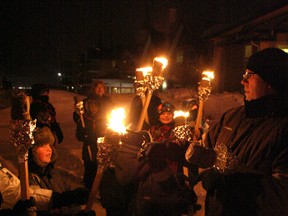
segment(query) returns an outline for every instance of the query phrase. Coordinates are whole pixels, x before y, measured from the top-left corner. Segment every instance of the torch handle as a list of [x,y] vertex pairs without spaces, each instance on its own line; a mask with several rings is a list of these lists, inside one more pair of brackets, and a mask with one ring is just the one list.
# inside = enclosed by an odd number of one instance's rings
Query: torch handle
[[28,200],[29,198],[29,189],[28,172],[28,161],[26,160],[22,163],[18,163],[18,168],[19,176],[21,184],[21,196],[22,200]]
[[147,110],[152,96],[152,92],[150,93],[149,91],[148,94],[147,94],[145,102],[141,112],[140,116],[136,129],[136,131],[138,131],[142,130],[143,122],[144,124],[145,115],[147,115]]
[[198,141],[199,140],[201,135],[200,130],[201,123],[203,115],[204,101],[202,100],[199,101],[199,106],[196,120],[195,125],[195,132],[194,139],[195,137]]
[[[147,111],[146,109],[145,116],[145,120],[149,125],[149,118],[147,112]],[[146,101],[144,97],[141,97],[142,105],[144,108],[145,102]]]
[[88,145],[87,148],[90,161],[92,161],[93,157],[92,158],[92,153],[90,145]]
[[89,212],[92,209],[94,201],[95,198],[99,188],[103,175],[106,168],[106,166],[104,165],[99,165],[97,171],[92,187],[89,196],[88,201],[85,208],[85,212]]
[[85,124],[84,119],[82,114],[80,114],[80,118],[82,127],[85,128]]

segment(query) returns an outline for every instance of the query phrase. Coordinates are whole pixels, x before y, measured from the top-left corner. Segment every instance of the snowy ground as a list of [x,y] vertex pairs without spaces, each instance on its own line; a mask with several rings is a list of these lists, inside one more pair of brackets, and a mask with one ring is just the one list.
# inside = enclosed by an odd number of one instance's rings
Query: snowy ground
[[[57,147],[59,157],[56,164],[59,168],[64,169],[74,175],[79,179],[82,177],[83,171],[83,164],[81,158],[81,151],[82,143],[76,140],[75,135],[75,130],[76,128],[72,118],[72,114],[74,110],[74,96],[78,96],[79,98],[83,98],[83,96],[69,92],[57,90],[50,90],[50,100],[56,109],[57,117],[64,134],[64,142]],[[0,162],[16,174],[18,173],[17,168],[17,156],[15,150],[9,143],[9,132],[10,112],[10,108],[7,108],[0,111]],[[223,112],[231,108],[243,104],[243,96],[238,93],[223,93],[221,94],[212,94],[205,103],[205,115],[210,118],[212,123],[218,120]],[[175,89],[162,92],[159,95],[162,100],[172,102],[179,110],[183,101],[190,98],[194,94],[188,89]],[[131,99],[135,96],[132,94],[110,94],[111,98],[115,104],[128,110],[130,106]],[[199,183],[195,189],[199,196],[199,202],[203,204],[203,199],[205,194]],[[105,212],[98,203],[95,203],[94,207],[97,213],[97,216],[104,216]],[[203,211],[199,211],[196,215],[204,215]]]

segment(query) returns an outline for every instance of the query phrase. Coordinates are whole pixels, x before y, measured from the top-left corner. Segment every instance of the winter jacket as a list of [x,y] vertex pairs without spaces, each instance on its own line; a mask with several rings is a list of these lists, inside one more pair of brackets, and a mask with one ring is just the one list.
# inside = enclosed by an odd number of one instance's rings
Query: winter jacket
[[172,140],[176,138],[172,136],[172,130],[174,129],[175,123],[173,120],[171,123],[166,125],[159,122],[157,122],[157,124],[151,127],[150,131],[151,133],[151,135],[154,141]]
[[[84,124],[83,126],[81,121],[80,116],[74,113],[74,120],[77,124],[76,129],[76,139],[83,142],[82,153],[82,159],[85,161],[96,161],[97,151],[97,139],[98,137],[102,137],[105,135],[106,125],[105,119],[100,116],[101,115],[93,116],[89,115],[86,111],[83,116]],[[88,151],[88,148],[90,148],[92,158],[91,159]]]
[[0,182],[1,202],[0,209],[12,209],[17,202],[21,198],[20,183],[19,179],[11,172],[7,168],[3,167],[1,163],[0,164]]
[[206,208],[206,215],[288,215],[288,144],[288,124],[287,109],[281,101],[284,98],[278,98],[275,96],[267,96],[257,100],[251,101],[245,101],[245,105],[240,107],[234,108],[226,112],[219,121],[209,132],[205,141],[205,145],[214,149],[219,145],[223,145],[227,146],[228,150],[238,158],[238,166],[227,173],[212,172],[208,171],[207,175],[203,175],[202,185],[207,189]]
[[77,124],[76,131],[76,137],[78,140],[83,142],[82,151],[82,157],[84,164],[84,173],[83,177],[85,186],[88,188],[92,188],[95,176],[97,172],[98,165],[97,158],[98,147],[97,146],[97,137],[103,137],[105,134],[106,127],[104,119],[98,115],[94,116],[89,115],[86,111],[82,117],[83,118],[84,126],[81,119],[79,115],[74,115],[74,119]]
[[140,181],[138,189],[136,210],[138,215],[182,215],[182,213],[186,211],[188,206],[196,202],[196,196],[193,190],[191,190],[186,186],[184,182],[183,167],[185,147],[176,142],[175,141],[172,132],[174,128],[174,121],[167,125],[164,125],[159,123],[151,128],[151,134],[155,142],[149,143],[146,153],[146,160],[150,168],[150,172]]
[[[21,188],[19,179],[9,170],[1,165],[1,162],[0,165],[0,190],[3,201],[0,208],[1,210],[4,209],[10,209],[11,211],[11,215],[17,215],[16,209],[12,213],[12,208],[15,208],[15,203],[16,205],[19,203],[17,202],[21,200]],[[48,189],[43,189],[38,186],[34,185],[30,185],[32,186],[29,186],[29,196],[33,198],[34,202],[35,205],[38,210],[43,210],[47,211],[52,201],[51,202],[52,196],[52,190]],[[8,213],[3,210],[3,215],[8,215],[6,214]]]
[[[76,191],[80,188],[83,188],[83,185],[72,176],[68,173],[62,170],[55,169],[54,164],[56,160],[56,152],[54,148],[53,148],[51,163],[44,167],[40,167],[34,154],[32,149],[29,150],[28,162],[29,170],[29,181],[30,187],[34,188],[48,189],[52,191],[52,194],[47,194],[51,197],[50,202],[46,203],[46,206],[42,206],[42,209],[37,209],[37,215],[75,215],[81,210],[81,206],[86,202],[88,197],[89,191]],[[45,203],[42,204],[45,205]]]
[[48,102],[47,96],[43,96],[33,99],[33,100],[30,106],[30,115],[33,120],[37,118],[36,126],[41,128],[42,127],[46,126],[50,128],[55,137],[58,144],[62,143],[63,139],[63,133],[60,127],[59,122],[57,122],[56,115],[56,111],[54,107],[51,103]]

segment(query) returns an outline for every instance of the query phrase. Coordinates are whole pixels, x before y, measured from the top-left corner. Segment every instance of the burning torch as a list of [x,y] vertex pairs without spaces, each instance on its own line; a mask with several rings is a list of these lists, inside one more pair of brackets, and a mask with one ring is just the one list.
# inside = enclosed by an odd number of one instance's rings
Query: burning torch
[[[74,98],[74,103],[75,111],[78,115],[80,118],[81,124],[83,129],[84,127],[85,129],[85,124],[83,116],[85,111],[84,107],[84,103],[83,100],[79,100],[79,99],[76,95]],[[92,161],[92,153],[91,148],[88,144],[87,148],[90,160]]]
[[78,100],[80,99],[76,96],[74,98],[74,105],[76,113],[79,115],[81,122],[82,127],[85,128],[85,124],[84,122],[83,115],[85,111],[84,108],[84,104],[82,100]]
[[113,165],[111,161],[111,155],[113,150],[113,146],[121,144],[121,136],[126,133],[126,128],[124,122],[125,117],[126,117],[124,108],[113,109],[109,119],[107,129],[105,133],[105,137],[99,137],[97,141],[98,150],[97,155],[98,167],[96,175],[90,192],[87,204],[85,210],[87,212],[91,210],[102,179],[104,173],[107,168]]
[[[151,67],[136,69],[136,72],[142,72],[144,79],[140,82],[143,83],[143,87],[139,90],[136,89],[137,92],[143,92],[143,90],[148,90],[148,92],[145,99],[143,103],[144,104],[141,112],[139,120],[137,125],[136,130],[139,131],[141,130],[144,122],[145,117],[147,114],[147,110],[154,90],[158,89],[161,86],[164,79],[162,75],[163,70],[167,67],[168,61],[166,58],[160,57],[156,57],[153,61],[153,67]],[[140,83],[139,79],[136,83]]]
[[11,112],[10,133],[11,137],[9,142],[15,147],[18,157],[18,170],[20,178],[21,188],[21,197],[23,201],[29,199],[29,192],[28,169],[28,149],[34,144],[33,131],[36,126],[36,120],[32,121],[29,113],[30,107],[29,97],[22,91],[15,91],[13,95],[11,103],[12,104],[11,108]]
[[179,111],[175,111],[174,113],[175,127],[172,132],[175,137],[180,141],[188,141],[188,142],[192,141],[193,136],[192,131],[192,127],[187,123],[187,119],[189,115],[189,112],[185,112],[181,110]]
[[214,73],[210,71],[204,71],[202,74],[202,79],[199,85],[198,90],[198,94],[200,103],[195,125],[195,133],[194,140],[189,146],[185,154],[186,160],[197,165],[202,168],[207,168],[213,166],[220,172],[227,172],[235,169],[238,164],[238,159],[228,148],[224,143],[217,143],[214,149],[208,149],[201,145],[201,140],[200,142],[196,141],[200,138],[200,130],[199,130],[203,113],[204,102],[207,101],[209,96],[211,92],[211,81],[214,77]]
[[201,136],[200,129],[201,122],[203,115],[204,102],[207,101],[209,96],[210,96],[212,87],[211,82],[212,79],[214,79],[214,72],[212,71],[203,71],[201,81],[199,82],[198,91],[199,103],[199,107],[195,124],[195,131],[194,135],[193,140],[190,144],[185,154],[185,157],[187,161],[195,164],[201,167],[205,168],[210,165],[213,165],[216,156],[214,151],[206,148],[205,147],[201,145],[201,139],[199,143],[198,139],[199,140]]
[[209,96],[210,96],[212,87],[211,81],[214,79],[214,72],[212,71],[203,71],[201,80],[198,87],[199,106],[199,107],[195,124],[195,135],[196,139],[199,139],[200,137],[200,129],[201,121],[203,117],[204,102],[207,101]]
[[[151,74],[152,71],[152,67],[147,67],[143,68],[137,68],[135,73],[136,77],[135,84],[136,89],[136,93],[140,98],[142,102],[142,107],[144,107],[145,103],[147,87],[147,83],[146,83],[144,78],[149,74]],[[149,118],[148,120],[147,109],[146,112],[144,114],[145,121],[149,124]]]

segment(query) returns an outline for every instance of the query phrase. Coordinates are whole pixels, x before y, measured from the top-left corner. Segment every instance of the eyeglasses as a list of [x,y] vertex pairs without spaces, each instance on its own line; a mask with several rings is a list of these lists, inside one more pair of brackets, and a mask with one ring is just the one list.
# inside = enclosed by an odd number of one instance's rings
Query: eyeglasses
[[247,72],[243,75],[243,79],[247,79],[246,80],[248,79],[255,74],[257,73],[251,72]]

